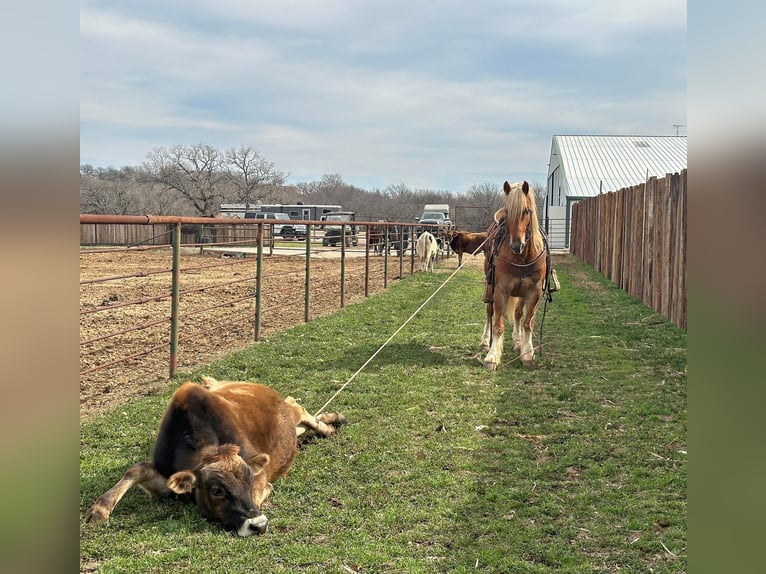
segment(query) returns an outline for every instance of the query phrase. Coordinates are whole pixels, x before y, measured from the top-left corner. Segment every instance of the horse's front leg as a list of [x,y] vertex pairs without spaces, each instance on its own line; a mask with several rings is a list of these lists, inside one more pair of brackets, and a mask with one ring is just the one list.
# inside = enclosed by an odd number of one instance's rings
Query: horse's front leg
[[532,299],[528,300],[524,307],[525,317],[521,331],[521,359],[523,366],[530,367],[534,365],[534,357],[533,334],[536,309],[540,300],[541,292],[538,292]]
[[496,292],[494,298],[494,304],[493,309],[494,315],[492,323],[492,339],[490,348],[483,362],[485,368],[492,371],[496,370],[499,366],[502,355],[503,347],[505,322],[506,301],[505,296]]
[[486,304],[486,319],[480,345],[481,350],[485,352],[489,350],[492,338],[492,313],[493,303],[491,302]]
[[508,311],[513,310],[513,316],[508,318],[509,322],[513,323],[512,339],[514,351],[519,351],[522,346],[523,331],[522,324],[522,320],[524,309],[524,300],[521,298],[512,297],[508,306]]

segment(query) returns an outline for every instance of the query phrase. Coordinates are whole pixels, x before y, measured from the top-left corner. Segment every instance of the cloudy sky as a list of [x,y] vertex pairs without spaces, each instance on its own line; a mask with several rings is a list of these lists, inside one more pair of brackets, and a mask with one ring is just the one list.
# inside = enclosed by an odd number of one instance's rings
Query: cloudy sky
[[289,182],[318,180],[323,174],[340,173],[345,181],[366,189],[384,188],[391,184],[463,192],[473,184],[525,179],[544,184],[553,134],[613,134],[674,135],[674,124],[686,124],[686,2],[682,0],[474,0],[470,1],[368,0],[194,0],[157,2],[153,0],[80,0],[80,162],[100,166],[140,165],[154,147],[206,143],[222,149],[249,145],[290,175]]

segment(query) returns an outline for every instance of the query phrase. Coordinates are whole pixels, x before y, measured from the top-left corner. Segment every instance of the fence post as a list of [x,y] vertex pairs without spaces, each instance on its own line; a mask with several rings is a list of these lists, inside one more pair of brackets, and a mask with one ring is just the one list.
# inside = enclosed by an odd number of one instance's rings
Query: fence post
[[173,228],[172,247],[172,268],[171,291],[171,307],[170,340],[169,378],[173,378],[176,373],[177,363],[178,341],[179,306],[180,294],[180,254],[181,232],[181,223],[176,223]]
[[364,289],[364,293],[365,297],[369,297],[369,259],[370,235],[371,237],[370,229],[370,225],[367,224],[365,234],[365,270]]
[[398,226],[399,251],[399,279],[401,280],[403,276],[403,267],[404,235],[404,226]]
[[264,231],[264,227],[263,223],[258,223],[257,240],[256,278],[255,305],[254,332],[254,339],[256,342],[260,340],[261,314],[262,284],[263,251]]
[[345,232],[346,228],[345,224],[341,224],[341,251],[340,274],[341,272],[340,281],[340,307],[343,308],[345,300],[345,269],[346,253],[345,249],[346,245],[346,237]]
[[[305,257],[306,261],[305,266],[305,284],[304,291],[305,289],[304,306],[304,323],[309,321],[310,290],[310,242],[307,238],[306,244]],[[310,235],[310,230],[311,224],[307,224],[307,236]]]
[[387,288],[388,276],[388,270],[389,232],[389,225],[385,223],[384,251],[384,289]]

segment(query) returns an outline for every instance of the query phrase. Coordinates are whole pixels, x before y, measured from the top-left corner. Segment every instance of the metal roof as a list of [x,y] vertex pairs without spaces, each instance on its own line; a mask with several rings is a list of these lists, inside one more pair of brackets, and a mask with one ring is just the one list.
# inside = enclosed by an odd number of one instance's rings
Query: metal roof
[[560,154],[557,162],[551,161],[551,169],[558,163],[562,170],[562,190],[566,196],[585,197],[598,195],[599,191],[608,192],[642,183],[652,176],[663,177],[667,174],[679,172],[687,168],[687,136],[611,136],[589,135],[554,135],[551,154]]

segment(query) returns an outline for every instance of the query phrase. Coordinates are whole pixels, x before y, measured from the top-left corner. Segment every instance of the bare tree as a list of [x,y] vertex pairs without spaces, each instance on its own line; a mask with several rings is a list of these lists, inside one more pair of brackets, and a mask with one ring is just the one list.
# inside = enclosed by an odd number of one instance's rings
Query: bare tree
[[272,201],[276,198],[278,189],[285,184],[288,174],[277,170],[274,163],[263,158],[258,151],[248,146],[241,146],[237,148],[230,148],[225,153],[226,169],[233,192],[232,199],[237,202],[245,203],[268,202]]
[[546,186],[537,182],[532,182],[531,186],[535,194],[535,200],[536,202],[538,219],[542,222],[545,212],[546,190]]
[[224,169],[224,161],[220,152],[215,148],[206,144],[197,144],[192,146],[175,145],[169,148],[160,147],[155,149],[147,155],[148,159],[144,166],[152,182],[162,185],[163,190],[176,193],[188,201],[198,215],[212,217],[218,213],[223,196],[222,190],[229,175]]
[[492,221],[495,211],[503,206],[503,195],[499,186],[492,183],[484,183],[482,184],[475,184],[467,191],[461,204],[456,210],[456,224],[459,230],[476,231],[485,230]]
[[131,168],[123,168],[119,170],[112,168],[95,168],[87,164],[80,167],[80,213],[120,215],[136,214],[138,187]]

